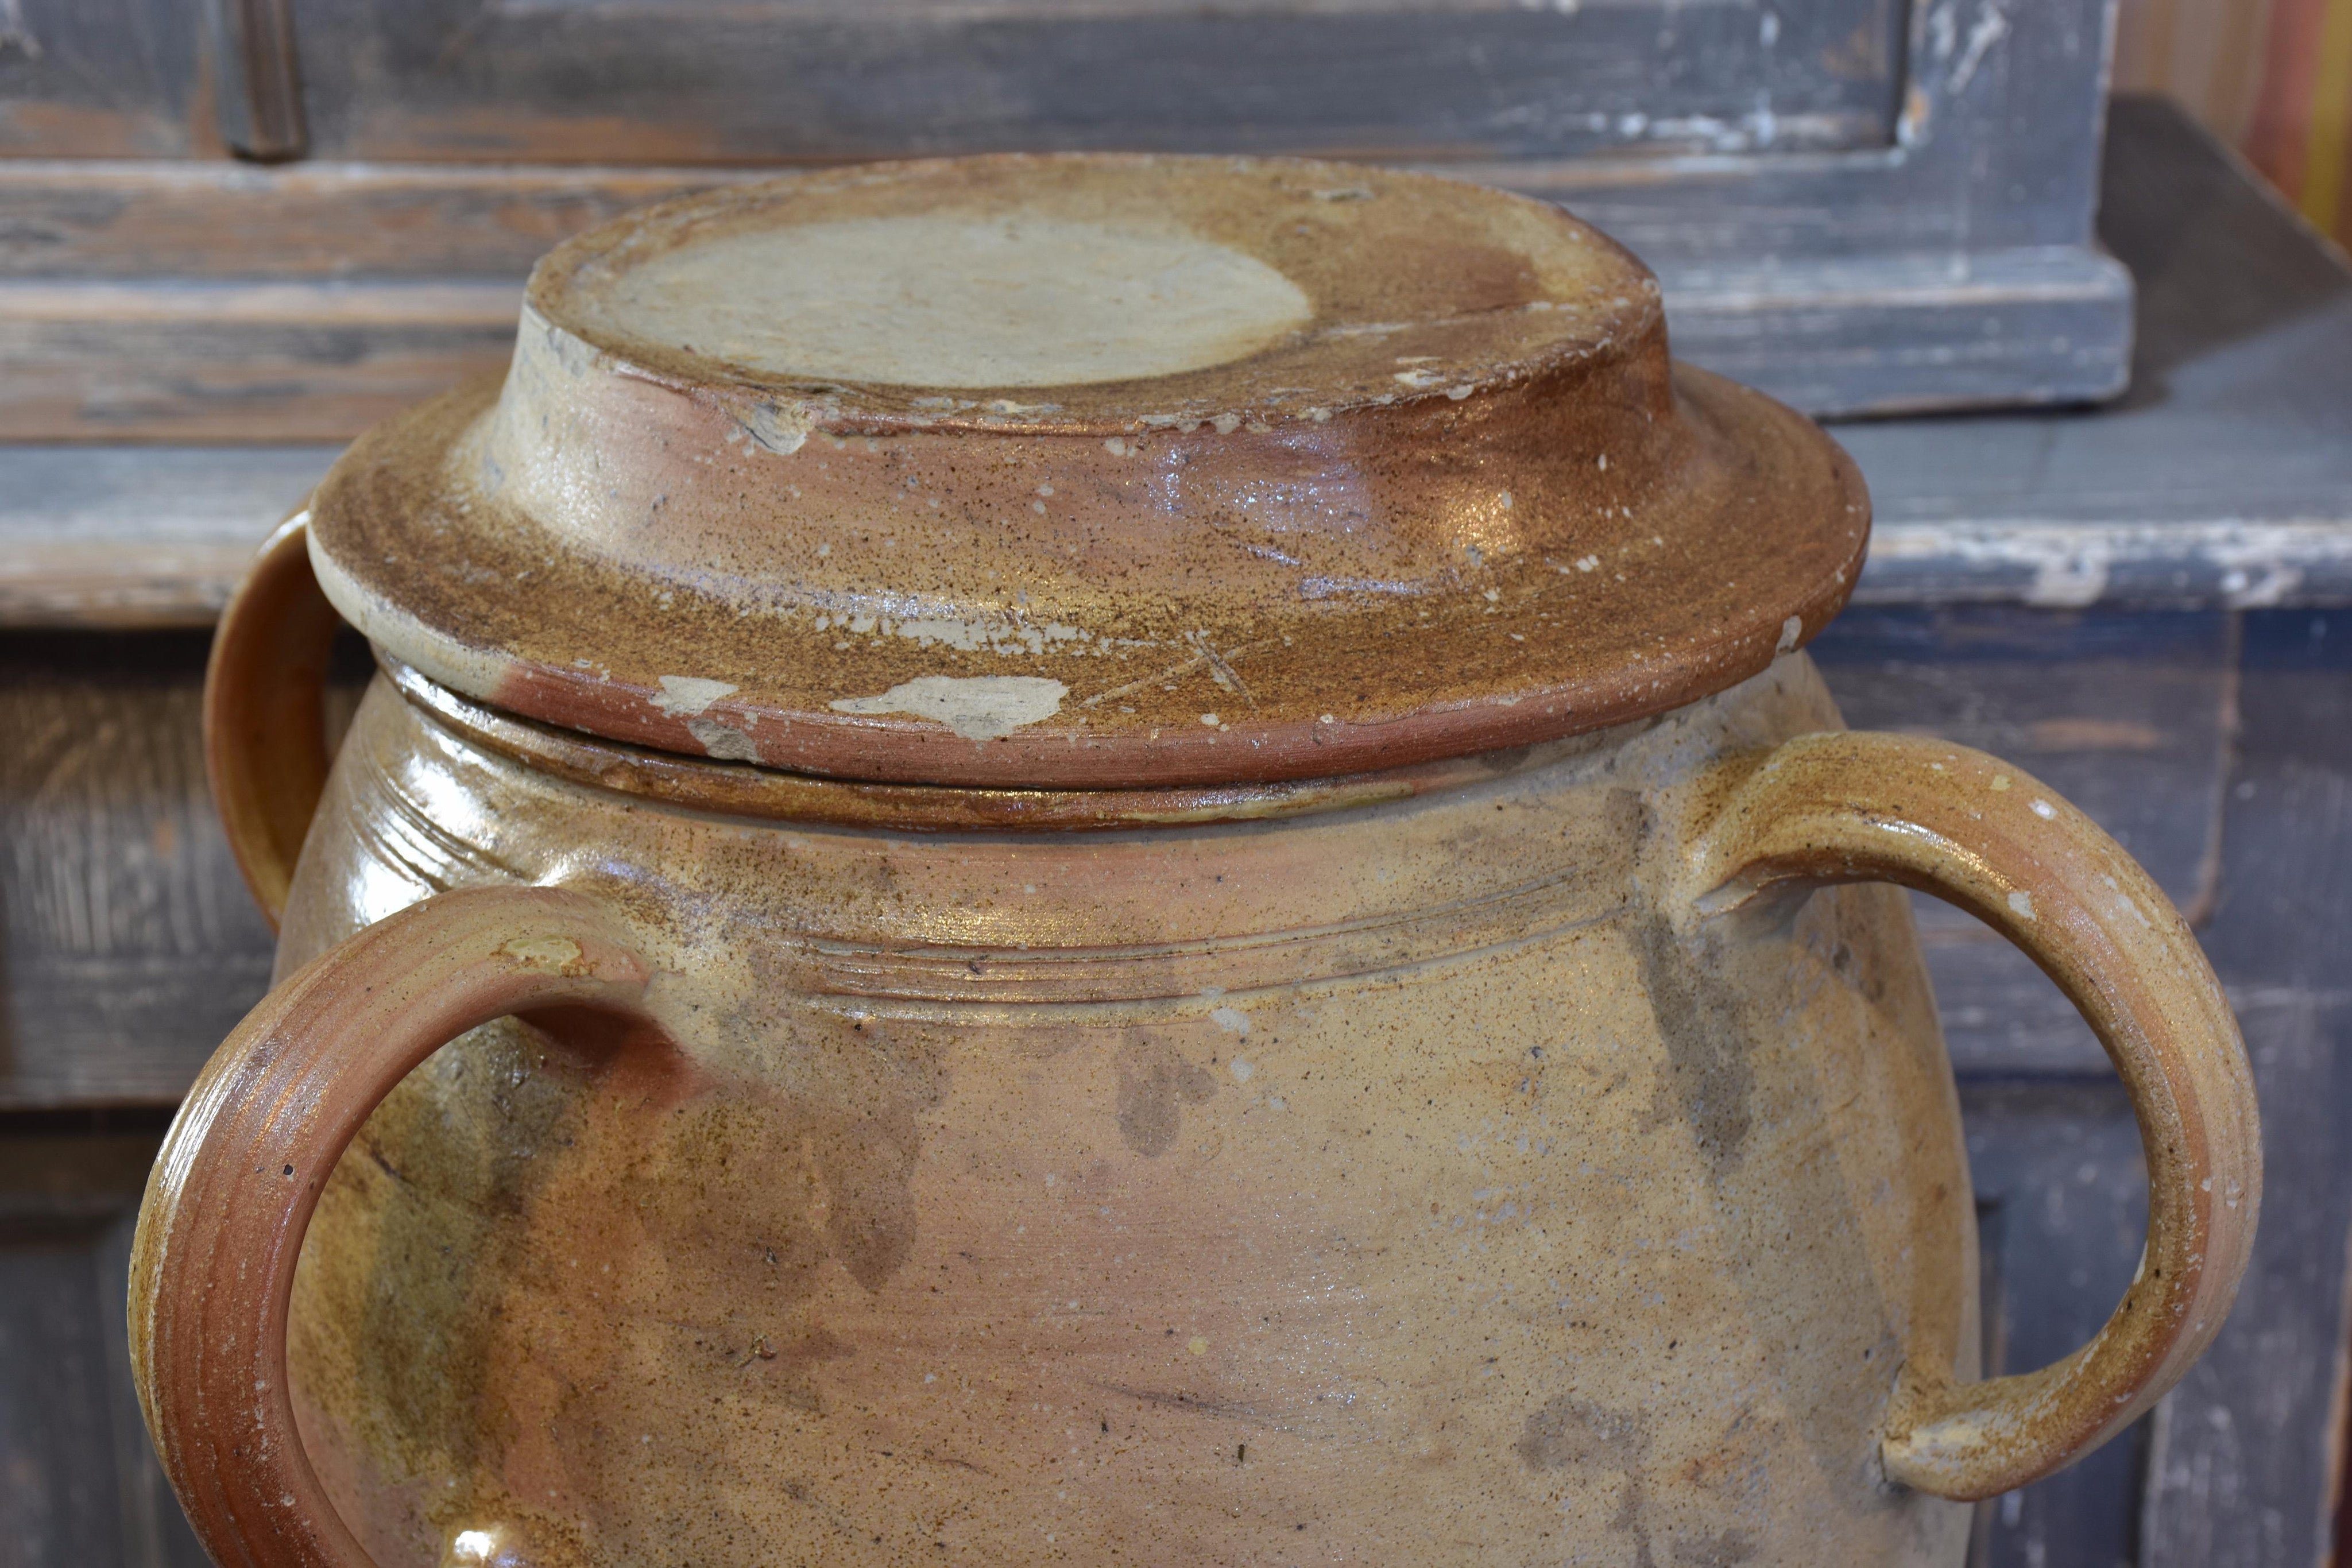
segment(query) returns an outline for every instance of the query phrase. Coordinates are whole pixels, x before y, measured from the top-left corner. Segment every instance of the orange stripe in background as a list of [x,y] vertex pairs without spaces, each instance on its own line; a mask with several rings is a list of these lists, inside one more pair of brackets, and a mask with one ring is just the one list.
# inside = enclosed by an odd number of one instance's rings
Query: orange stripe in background
[[2344,238],[2347,220],[2346,184],[2347,167],[2352,167],[2352,0],[2326,0],[2311,78],[2301,180],[2294,193],[2303,214],[2321,231]]
[[2313,102],[2323,36],[2330,10],[2340,7],[2344,0],[2272,0],[2261,87],[2243,144],[2248,156],[2279,191],[2299,203],[2309,162]]

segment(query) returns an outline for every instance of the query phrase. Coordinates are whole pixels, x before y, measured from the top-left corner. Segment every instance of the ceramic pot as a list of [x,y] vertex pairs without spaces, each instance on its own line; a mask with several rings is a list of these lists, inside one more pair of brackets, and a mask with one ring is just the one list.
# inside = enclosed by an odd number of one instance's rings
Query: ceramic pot
[[[799,178],[659,207],[560,248],[535,274],[513,371],[365,437],[265,553],[217,640],[208,711],[215,788],[255,891],[282,921],[278,984],[213,1060],[173,1126],[142,1212],[131,1300],[136,1378],[166,1470],[216,1557],[264,1564],[1277,1562],[1958,1564],[1976,1500],[2058,1469],[2146,1411],[2218,1331],[2246,1261],[2261,1186],[2254,1103],[2238,1035],[2208,965],[2165,896],[2095,825],[2017,768],[1919,737],[1847,734],[1801,645],[1844,601],[1867,526],[1859,478],[1824,435],[1756,395],[1668,362],[1654,284],[1632,259],[1558,212],[1463,185],[1316,164],[1081,158],[979,160]],[[1953,1086],[1902,892],[1950,898],[2025,948],[2081,1007],[2134,1095],[2152,1187],[2146,1263],[2099,1337],[2041,1372],[1978,1380],[1974,1211]],[[383,667],[328,772],[318,692],[335,612],[374,640]]]

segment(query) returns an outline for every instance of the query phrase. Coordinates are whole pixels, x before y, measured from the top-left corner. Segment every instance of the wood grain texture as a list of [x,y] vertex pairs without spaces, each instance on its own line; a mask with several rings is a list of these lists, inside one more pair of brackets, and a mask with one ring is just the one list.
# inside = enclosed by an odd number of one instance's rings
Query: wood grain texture
[[2108,159],[2102,234],[2141,284],[2138,343],[2131,393],[2097,415],[2053,418],[1997,415],[1959,422],[1887,422],[1847,426],[1838,433],[1872,480],[1879,526],[1860,601],[2010,600],[2057,607],[2094,603],[2266,605],[2352,601],[2352,277],[2341,255],[2316,242],[2225,152],[2174,107],[2120,99]]
[[270,935],[242,888],[205,789],[198,723],[203,639],[173,635],[154,642],[70,637],[0,643],[0,909],[5,909],[5,951],[0,953],[0,1105],[172,1102],[216,1040],[267,987]]
[[190,158],[221,151],[207,113],[200,7],[164,0],[15,0],[0,12],[0,157],[41,156]]
[[1561,9],[1425,0],[1193,6],[1006,4],[862,6],[791,0],[482,8],[459,0],[308,0],[294,6],[314,146],[323,156],[377,160],[696,161],[849,160],[962,152],[1069,148],[1511,158],[1622,150],[1710,152],[1885,145],[1893,131],[1904,8],[1886,0],[1832,0],[1783,11],[1769,25],[1752,5],[1633,3]]
[[2225,977],[2242,1019],[2266,1113],[2273,1170],[2267,1224],[2231,1329],[2177,1393],[2151,1448],[2144,1529],[2148,1568],[2238,1568],[2321,1562],[2328,1542],[2345,1374],[2347,1237],[2352,1230],[2352,1166],[2341,1131],[2352,1109],[2352,997],[2346,987],[2342,933],[2352,875],[2352,615],[2270,612],[2247,617],[2242,721],[2223,838],[2221,898],[2204,943]]
[[132,1219],[163,1125],[159,1113],[108,1116],[0,1114],[0,1555],[12,1568],[104,1563],[128,1568],[204,1568],[207,1562],[157,1465],[131,1390],[122,1323]]
[[[2106,1301],[2124,1293],[2137,1270],[2146,1235],[2146,1167],[2127,1098],[2111,1077],[2068,1082],[1963,1079],[1961,1100],[1979,1218],[1986,1367],[1990,1375],[2046,1364],[2097,1332]],[[2147,1416],[2069,1469],[1979,1506],[1969,1568],[2123,1568],[2138,1563],[2141,1486],[2153,1416]]]

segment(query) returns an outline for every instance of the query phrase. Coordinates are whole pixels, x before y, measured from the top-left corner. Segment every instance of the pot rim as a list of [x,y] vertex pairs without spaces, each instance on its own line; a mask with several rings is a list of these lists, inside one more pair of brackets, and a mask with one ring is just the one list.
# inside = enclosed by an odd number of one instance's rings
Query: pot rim
[[1665,716],[1653,715],[1541,743],[1485,750],[1395,768],[1333,777],[1194,786],[1070,789],[890,783],[801,773],[756,763],[695,757],[606,738],[506,711],[440,684],[380,646],[372,646],[381,671],[394,691],[431,724],[536,772],[587,788],[690,811],[759,821],[916,833],[1102,832],[1276,821],[1397,802],[1464,788],[1609,747]]

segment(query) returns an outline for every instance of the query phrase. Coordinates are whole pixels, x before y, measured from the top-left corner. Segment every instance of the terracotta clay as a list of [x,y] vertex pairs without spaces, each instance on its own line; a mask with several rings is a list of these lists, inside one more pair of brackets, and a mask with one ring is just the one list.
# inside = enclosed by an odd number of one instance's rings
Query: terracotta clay
[[[2181,919],[2123,851],[2043,785],[1989,757],[1917,737],[1847,735],[1799,642],[1842,601],[1862,533],[1859,484],[1818,431],[1719,382],[1667,376],[1653,291],[1623,255],[1557,214],[1464,188],[1326,166],[1171,160],[988,160],[824,176],[662,209],[570,244],[541,270],[506,392],[466,392],[353,452],[233,608],[215,668],[213,768],[257,894],[285,890],[279,983],[206,1069],[157,1163],[133,1255],[134,1371],[168,1474],[216,1557],[257,1564],[1773,1563],[1958,1568],[1972,1500],[2060,1469],[2147,1409],[2218,1331],[2246,1262],[2262,1184],[2252,1080],[2221,991]],[[2025,948],[2082,1008],[2133,1094],[2151,1175],[2150,1238],[2141,1274],[2096,1340],[2049,1369],[1979,1382],[1974,1212],[1953,1087],[1903,894],[1890,882],[1952,898]],[[875,591],[877,553],[818,553],[815,517],[882,517],[946,473],[1071,497],[1070,524],[933,535],[907,569],[933,584],[1026,582],[1030,612],[1239,616],[1100,730],[1047,713],[982,737],[954,681],[1076,682],[1084,653],[1047,640],[955,645],[874,623],[832,650],[806,642],[810,606]],[[311,813],[319,732],[259,717],[316,704],[320,664],[251,652],[316,647],[326,625],[310,560],[384,660]],[[1589,614],[1525,588],[1562,539],[1629,541],[1659,528],[1657,571],[1566,568]],[[1300,596],[1314,552],[1389,551],[1443,589]],[[1160,505],[1197,465],[1287,507],[1288,561],[1230,512]],[[1341,326],[1369,314],[1466,374],[1460,399],[1375,392],[1395,344]],[[570,488],[474,489],[482,454],[544,439]],[[1475,486],[1532,497],[1527,529],[1462,569]],[[1150,503],[1096,472],[1117,428],[1168,461]],[[915,241],[968,266],[917,293],[878,256]],[[1328,209],[1400,245],[1391,258],[1301,214]],[[938,677],[893,710],[823,695]],[[1640,463],[1559,465],[1593,431]],[[675,486],[677,525],[628,512],[652,483]],[[1255,615],[1264,664],[1228,659],[1223,636]],[[1222,693],[1218,723],[1171,733],[1203,687]],[[758,451],[708,451],[722,405]]]
[[[368,636],[436,683],[516,713],[650,747],[856,779],[1036,788],[1225,784],[1360,772],[1536,740],[1663,710],[1752,674],[1825,624],[1851,591],[1869,519],[1858,472],[1808,421],[1716,376],[1670,364],[1655,281],[1622,250],[1553,206],[1442,180],[1326,164],[1173,158],[1002,157],[817,173],[671,202],[559,246],[534,273],[512,370],[379,426],[341,458],[312,502],[311,553],[330,598]],[[839,298],[821,330],[788,263],[824,258]],[[1088,298],[1134,251],[1168,263],[1109,307]],[[1059,329],[1029,326],[1038,271],[1077,319]],[[1202,309],[1243,279],[1234,336],[1201,336]],[[1010,382],[886,384],[893,376],[991,365]],[[898,305],[883,313],[842,277],[856,262]],[[1129,335],[1078,354],[1106,310]],[[1269,315],[1270,275],[1294,302]],[[1002,295],[1005,321],[969,301]]]

